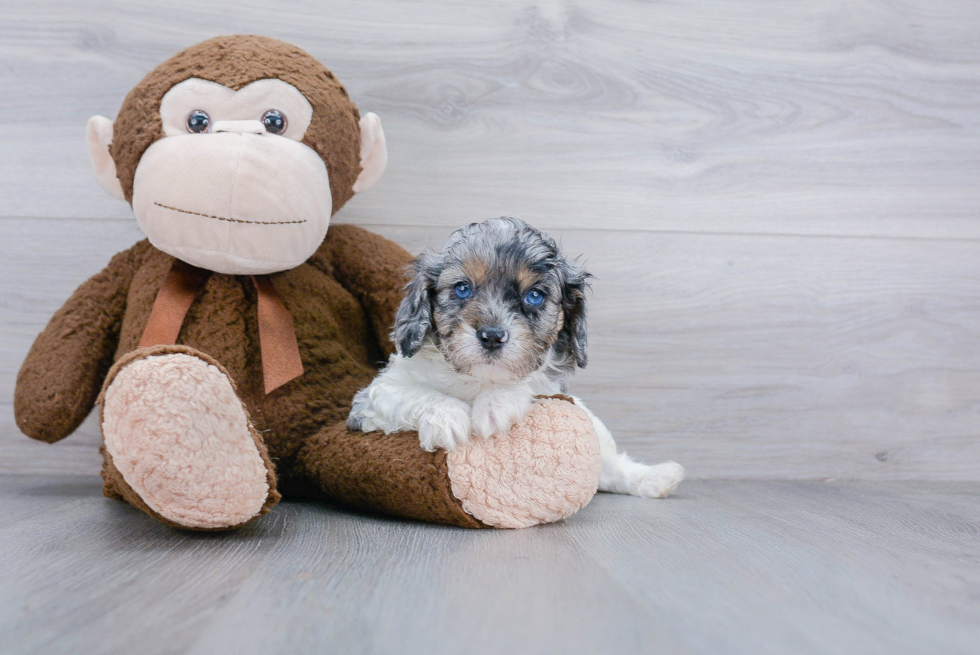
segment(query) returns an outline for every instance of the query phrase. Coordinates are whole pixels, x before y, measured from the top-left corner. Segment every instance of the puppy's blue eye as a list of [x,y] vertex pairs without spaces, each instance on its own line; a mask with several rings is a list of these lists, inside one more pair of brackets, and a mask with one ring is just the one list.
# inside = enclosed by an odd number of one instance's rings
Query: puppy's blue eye
[[544,299],[544,295],[539,291],[535,289],[532,289],[525,294],[524,299],[525,303],[531,306],[537,306],[541,305]]
[[470,298],[473,294],[473,290],[469,283],[462,282],[455,285],[455,292],[456,296],[460,299],[466,299]]

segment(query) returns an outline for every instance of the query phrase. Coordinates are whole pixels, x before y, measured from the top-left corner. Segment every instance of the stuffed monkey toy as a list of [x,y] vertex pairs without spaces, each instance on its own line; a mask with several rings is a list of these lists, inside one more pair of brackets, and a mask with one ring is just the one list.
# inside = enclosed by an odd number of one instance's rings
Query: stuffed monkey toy
[[388,157],[379,116],[359,112],[333,74],[300,48],[256,35],[214,38],[180,52],[147,75],[127,96],[114,122],[98,115],[88,122],[87,141],[97,181],[113,195],[130,203],[146,239],[112,258],[107,267],[79,287],[35,341],[17,377],[15,412],[18,427],[31,438],[54,443],[73,432],[97,403],[102,434],[104,495],[125,501],[169,526],[214,531],[241,526],[270,510],[283,496],[327,499],[365,510],[468,527],[523,527],[564,518],[588,502],[596,490],[600,467],[597,436],[584,413],[561,397],[542,399],[507,438],[475,443],[451,453],[422,451],[416,434],[351,433],[344,426],[354,392],[368,384],[393,350],[389,335],[411,257],[402,247],[358,227],[329,224],[333,213],[380,178]]

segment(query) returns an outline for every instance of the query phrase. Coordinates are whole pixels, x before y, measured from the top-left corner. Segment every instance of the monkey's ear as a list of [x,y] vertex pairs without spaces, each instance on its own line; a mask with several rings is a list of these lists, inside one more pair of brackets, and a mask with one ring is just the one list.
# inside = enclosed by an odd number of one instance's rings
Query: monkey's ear
[[368,112],[360,119],[360,133],[361,137],[360,154],[360,162],[362,169],[353,187],[354,193],[359,193],[368,189],[378,181],[385,169],[388,157],[385,137],[382,127],[380,118],[377,114]]
[[104,116],[96,115],[88,120],[86,136],[90,160],[97,181],[108,193],[119,199],[125,199],[124,193],[116,173],[115,164],[109,152],[109,148],[113,137],[113,122]]

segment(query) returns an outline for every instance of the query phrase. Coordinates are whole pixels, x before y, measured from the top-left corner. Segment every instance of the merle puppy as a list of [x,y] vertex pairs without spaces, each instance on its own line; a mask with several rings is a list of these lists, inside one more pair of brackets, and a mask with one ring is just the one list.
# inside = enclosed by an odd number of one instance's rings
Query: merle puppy
[[[497,218],[456,229],[439,253],[427,249],[413,263],[414,278],[406,287],[406,295],[398,311],[392,337],[399,350],[373,382],[355,395],[348,424],[353,430],[392,432],[417,429],[422,448],[451,450],[472,438],[502,436],[530,410],[534,396],[566,393],[566,376],[586,364],[586,289],[590,275],[565,259],[553,239],[516,218]],[[673,462],[645,466],[619,451],[607,427],[575,397],[574,402],[590,416],[600,440],[602,463],[599,490],[650,497],[665,497],[683,480],[683,467]]]

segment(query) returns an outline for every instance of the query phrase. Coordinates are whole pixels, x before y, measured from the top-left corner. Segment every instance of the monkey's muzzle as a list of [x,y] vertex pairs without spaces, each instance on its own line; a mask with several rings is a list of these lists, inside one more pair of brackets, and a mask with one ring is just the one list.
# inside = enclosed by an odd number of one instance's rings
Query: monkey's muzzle
[[[228,125],[229,129],[203,135],[191,134],[158,140],[146,150],[137,168],[134,181],[133,206],[138,223],[155,247],[195,266],[222,273],[240,275],[273,273],[298,266],[314,253],[325,237],[331,215],[332,201],[327,167],[315,151],[298,141]],[[258,121],[227,121],[244,124]]]

